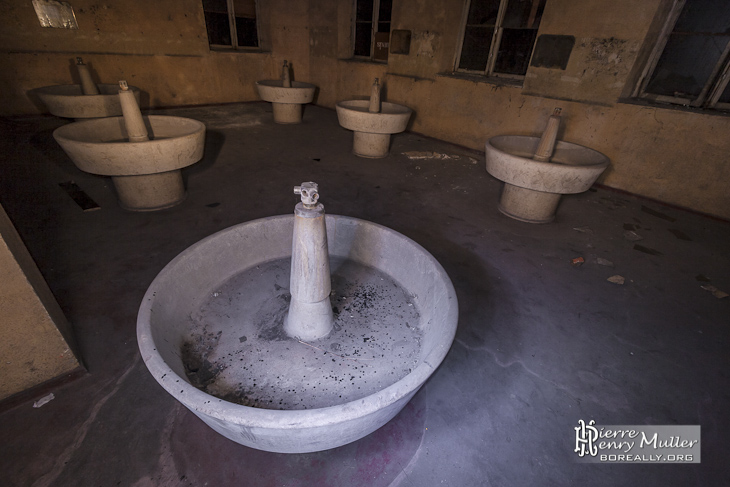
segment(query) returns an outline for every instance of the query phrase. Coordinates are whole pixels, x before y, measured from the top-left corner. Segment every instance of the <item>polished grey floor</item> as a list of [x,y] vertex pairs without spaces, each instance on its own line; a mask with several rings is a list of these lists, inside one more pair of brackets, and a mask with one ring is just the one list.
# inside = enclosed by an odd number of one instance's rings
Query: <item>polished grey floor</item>
[[[52,130],[64,122],[48,116],[1,120],[0,198],[74,328],[88,375],[53,390],[56,399],[36,410],[31,400],[0,412],[0,484],[16,486],[460,486],[563,486],[730,485],[730,298],[720,299],[701,287],[710,285],[730,293],[730,224],[601,188],[563,198],[554,223],[536,226],[512,220],[496,211],[501,184],[484,171],[483,154],[410,133],[393,136],[390,156],[374,161],[351,155],[351,133],[339,127],[334,111],[308,105],[301,125],[274,125],[269,104],[251,103],[158,112],[200,119],[208,128],[204,160],[184,171],[189,196],[179,207],[152,213],[132,213],[119,208],[110,179],[79,172],[52,139]],[[334,450],[304,455],[273,454],[249,449],[220,437],[174,400],[149,375],[139,355],[135,335],[136,314],[143,294],[154,277],[175,255],[207,235],[243,221],[294,211],[293,186],[309,179],[319,183],[327,212],[363,218],[388,226],[416,240],[441,262],[455,285],[461,310],[456,340],[442,365],[400,415],[367,438]],[[702,425],[701,464],[586,464],[577,462],[574,430],[580,419],[604,425]],[[74,180],[102,209],[84,213],[58,184]],[[625,277],[623,286],[606,280],[615,274]],[[586,261],[577,267],[570,262],[580,256]]]

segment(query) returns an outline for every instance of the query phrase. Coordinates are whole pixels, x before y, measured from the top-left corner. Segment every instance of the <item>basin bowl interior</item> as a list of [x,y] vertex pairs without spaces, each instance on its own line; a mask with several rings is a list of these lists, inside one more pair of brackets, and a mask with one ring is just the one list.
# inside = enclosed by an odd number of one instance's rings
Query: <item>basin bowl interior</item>
[[522,136],[497,136],[490,138],[486,144],[486,168],[491,175],[509,184],[523,188],[550,193],[571,194],[586,191],[609,165],[609,159],[601,153],[577,144],[557,140],[553,156],[549,162],[540,162],[532,159],[540,141],[540,137]]
[[203,155],[205,132],[205,124],[196,120],[179,117],[150,115],[143,118],[148,129],[150,140],[141,142],[129,142],[123,117],[115,117],[77,122],[60,127],[53,132],[54,137],[78,168],[89,173],[112,176],[149,174],[176,170],[199,161]]
[[296,81],[291,81],[291,87],[283,87],[283,80],[263,80],[256,83],[258,92],[261,99],[268,102],[279,103],[304,104],[311,103],[314,97],[316,86],[308,83]]
[[336,103],[336,109],[340,125],[344,128],[358,132],[381,134],[391,134],[403,132],[406,128],[412,112],[410,108],[402,105],[386,102],[381,102],[381,111],[377,113],[373,113],[369,112],[369,100],[350,100]]
[[[417,324],[420,347],[412,367],[402,378],[362,397],[335,399],[312,409],[253,407],[232,402],[209,394],[191,384],[183,361],[185,341],[190,339],[191,319],[210,296],[217,294],[224,284],[249,271],[257,272],[267,264],[291,257],[294,215],[282,215],[253,221],[234,226],[208,237],[184,251],[162,270],[148,289],[138,314],[137,335],[142,356],[151,374],[166,390],[216,431],[234,441],[261,450],[290,453],[312,452],[332,448],[355,441],[382,426],[400,411],[443,360],[453,341],[457,325],[458,307],[453,286],[440,264],[418,244],[394,231],[373,223],[343,216],[327,215],[326,220],[330,260],[334,277],[338,262],[353,262],[384,273],[406,291],[419,314]],[[277,336],[272,339],[293,347],[304,347],[293,338]],[[274,292],[274,283],[262,282],[255,285]],[[324,354],[324,361],[335,362],[336,357]],[[288,269],[282,279],[288,284]],[[245,296],[232,299],[245,300]]]
[[[121,116],[122,112],[118,94],[119,90],[119,84],[96,84],[101,94],[95,95],[84,95],[80,84],[62,85],[48,86],[35,89],[30,92],[37,95],[46,106],[51,114],[61,117],[78,119],[87,118],[96,118]],[[131,85],[129,89],[134,93],[138,104],[140,103],[140,89]]]

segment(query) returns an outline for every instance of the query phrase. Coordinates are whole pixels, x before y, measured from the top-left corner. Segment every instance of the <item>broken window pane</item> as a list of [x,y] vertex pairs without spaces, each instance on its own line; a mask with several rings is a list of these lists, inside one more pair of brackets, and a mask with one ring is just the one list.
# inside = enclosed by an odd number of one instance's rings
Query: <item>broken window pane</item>
[[537,29],[510,29],[504,28],[495,64],[494,71],[498,73],[521,75],[526,74],[530,58],[537,34]]
[[472,0],[468,16],[467,22],[467,26],[482,25],[494,26],[497,20],[500,3],[500,0]]
[[214,45],[232,45],[227,4],[226,0],[203,0],[203,4],[204,14],[208,35],[209,44]]
[[728,83],[720,97],[719,100],[720,103],[730,103],[730,83]]
[[255,0],[234,0],[233,5],[234,7],[236,30],[238,46],[253,47],[258,47],[258,38],[256,18],[256,5]]
[[373,14],[373,0],[357,0],[356,4],[356,21],[366,21],[371,22]]
[[476,71],[484,71],[486,68],[494,30],[494,27],[467,26],[465,32],[459,67],[461,69]]
[[[472,0],[468,12],[458,69],[474,71],[487,71],[490,56],[495,56],[493,65],[486,74],[505,74],[523,76],[527,70],[545,5],[546,0]],[[497,35],[498,44],[492,46],[495,29],[500,29],[501,34]],[[504,9],[503,17],[499,17],[500,7]]]
[[355,42],[355,47],[354,54],[357,56],[370,56],[371,34],[371,23],[356,23]]
[[673,33],[670,37],[647,86],[646,91],[655,94],[668,96],[697,97],[709,79],[723,51],[730,40],[730,36],[713,36],[677,34]]

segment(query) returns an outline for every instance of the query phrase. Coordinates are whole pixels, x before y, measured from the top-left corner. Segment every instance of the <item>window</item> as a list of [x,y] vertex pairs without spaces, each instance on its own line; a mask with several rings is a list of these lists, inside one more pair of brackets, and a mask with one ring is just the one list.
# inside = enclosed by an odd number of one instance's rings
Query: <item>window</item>
[[203,8],[210,47],[235,49],[244,48],[259,48],[259,43],[257,26],[256,5],[255,0],[203,0]]
[[354,47],[354,56],[383,61],[388,61],[388,49],[391,26],[392,0],[355,0]]
[[728,73],[730,46],[730,4],[725,0],[675,0],[663,30],[646,67],[634,95],[650,100],[696,107],[730,109],[730,91],[728,87]]
[[462,21],[463,28],[455,65],[456,71],[482,74],[492,76],[522,79],[526,72],[532,53],[536,37],[546,0],[467,0]]

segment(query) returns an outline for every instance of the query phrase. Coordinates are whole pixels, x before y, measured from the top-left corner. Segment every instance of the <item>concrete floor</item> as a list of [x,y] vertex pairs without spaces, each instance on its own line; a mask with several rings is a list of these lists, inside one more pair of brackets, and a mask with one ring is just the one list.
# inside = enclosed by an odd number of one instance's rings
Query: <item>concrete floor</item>
[[[730,298],[720,299],[699,287],[708,283],[730,293],[730,224],[604,189],[564,197],[554,224],[532,225],[508,219],[496,210],[501,183],[485,173],[483,154],[410,133],[394,136],[389,157],[370,161],[350,154],[352,134],[338,126],[334,111],[307,105],[302,125],[274,125],[269,104],[253,103],[158,112],[199,119],[208,125],[205,159],[184,171],[189,197],[178,207],[155,213],[132,213],[119,208],[110,180],[78,171],[52,138],[52,130],[64,122],[48,116],[1,121],[0,198],[75,330],[88,375],[52,390],[57,398],[36,410],[30,400],[0,413],[0,484],[18,486],[204,486],[250,485],[285,486],[473,486],[563,486],[730,485],[730,354]],[[461,310],[457,338],[443,364],[399,416],[367,438],[334,450],[304,455],[273,454],[249,449],[220,437],[173,399],[151,377],[140,358],[135,337],[136,314],[143,294],[154,277],[175,255],[207,235],[243,221],[294,211],[293,186],[309,179],[318,182],[327,211],[366,219],[388,226],[418,241],[442,263],[455,285]],[[574,428],[580,419],[615,425],[699,424],[702,428],[702,464],[689,465],[600,465],[576,463]],[[57,184],[74,180],[102,209],[84,213]],[[410,160],[403,152],[431,151],[459,158]],[[623,237],[628,229],[644,238],[636,243]],[[607,282],[608,276],[625,276],[624,286]],[[581,267],[570,265],[576,256],[586,259]],[[597,264],[598,257],[612,261],[613,267]]]

